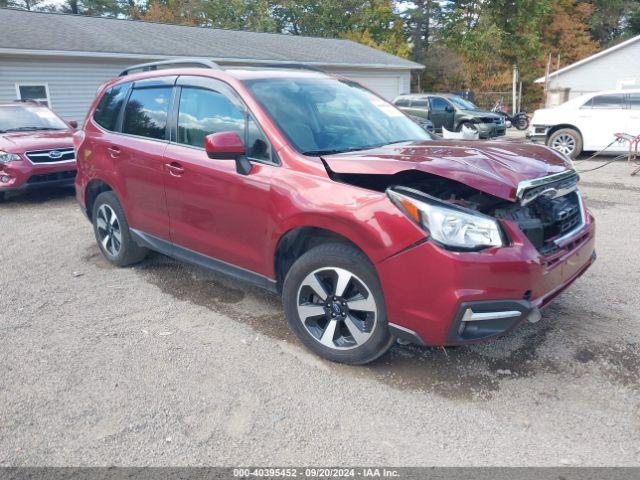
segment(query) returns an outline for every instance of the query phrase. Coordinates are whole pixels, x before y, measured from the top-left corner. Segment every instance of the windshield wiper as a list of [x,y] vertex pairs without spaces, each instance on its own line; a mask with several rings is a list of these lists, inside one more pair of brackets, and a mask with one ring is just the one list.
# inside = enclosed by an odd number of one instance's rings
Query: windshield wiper
[[318,156],[351,152],[364,150],[368,150],[378,148],[389,145],[411,141],[413,141],[409,139],[400,140],[391,142],[387,142],[378,144],[362,146],[345,149],[334,149],[324,150],[306,151],[302,153],[305,155],[314,156]]
[[29,131],[35,131],[54,130],[64,130],[60,128],[44,127],[40,127],[26,126],[24,127],[20,127],[7,129],[6,132],[10,132]]

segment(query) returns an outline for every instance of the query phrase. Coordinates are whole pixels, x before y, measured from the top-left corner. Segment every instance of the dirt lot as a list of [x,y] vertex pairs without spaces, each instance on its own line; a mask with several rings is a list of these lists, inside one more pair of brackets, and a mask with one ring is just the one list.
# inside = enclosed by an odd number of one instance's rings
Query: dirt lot
[[[626,164],[618,163],[583,174],[583,190],[598,221],[598,263],[548,309],[539,323],[524,325],[508,337],[488,344],[454,349],[397,347],[371,367],[349,367],[328,363],[307,352],[287,329],[278,298],[156,254],[135,268],[114,269],[100,256],[90,229],[70,193],[47,192],[13,197],[0,206],[0,465],[231,465],[264,464],[295,465],[640,465],[640,177],[628,177]],[[597,161],[576,165],[581,170],[596,167]]]

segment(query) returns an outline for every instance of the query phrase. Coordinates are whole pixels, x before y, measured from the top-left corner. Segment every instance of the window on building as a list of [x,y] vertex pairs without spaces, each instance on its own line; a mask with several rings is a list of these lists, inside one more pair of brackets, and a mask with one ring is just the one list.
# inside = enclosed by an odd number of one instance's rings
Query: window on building
[[152,138],[157,139],[166,139],[166,133],[167,117],[172,87],[161,87],[159,88],[152,88],[134,89],[130,96],[125,109],[123,128],[123,133]]
[[38,102],[50,108],[51,106],[48,88],[47,84],[18,83],[16,86],[16,93],[19,100],[29,100]]

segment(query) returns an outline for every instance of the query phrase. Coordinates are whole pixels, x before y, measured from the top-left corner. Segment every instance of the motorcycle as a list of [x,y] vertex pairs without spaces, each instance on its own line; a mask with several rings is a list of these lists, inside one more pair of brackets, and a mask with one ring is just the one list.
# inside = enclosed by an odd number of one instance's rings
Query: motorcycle
[[521,130],[527,130],[529,126],[530,122],[529,117],[525,111],[518,112],[512,116],[508,113],[507,107],[503,105],[502,99],[497,101],[493,108],[492,108],[491,112],[495,113],[504,117],[507,126],[513,125],[516,129]]

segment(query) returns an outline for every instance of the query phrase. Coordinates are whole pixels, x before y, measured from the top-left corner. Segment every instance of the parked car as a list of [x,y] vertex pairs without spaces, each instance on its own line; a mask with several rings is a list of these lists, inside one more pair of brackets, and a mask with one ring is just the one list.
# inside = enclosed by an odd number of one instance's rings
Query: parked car
[[435,128],[433,122],[432,122],[428,119],[419,117],[412,115],[407,115],[408,117],[426,131],[430,133],[435,133]]
[[589,267],[594,259],[594,222],[577,188],[578,177],[564,156],[543,146],[435,140],[392,105],[354,82],[320,73],[285,69],[221,69],[205,60],[202,68],[177,68],[130,74],[131,68],[101,88],[75,141],[78,154],[77,198],[92,223],[98,246],[108,261],[120,267],[142,261],[149,249],[239,278],[282,295],[286,317],[292,330],[309,349],[333,361],[360,364],[375,360],[392,345],[396,337],[423,345],[457,345],[502,335],[525,319],[538,320],[539,311]]
[[73,122],[66,122],[45,106],[34,102],[0,103],[0,200],[4,199],[6,193],[10,191],[20,191],[41,187],[65,187],[73,186],[76,173],[76,166],[72,135],[77,124]]
[[640,90],[604,91],[585,95],[574,98],[557,107],[540,109],[534,112],[528,135],[531,140],[542,143],[574,159],[584,151],[599,151],[605,149],[607,153],[620,153],[628,151],[629,146],[625,143],[614,143],[616,133],[627,133],[635,136],[640,134]]
[[433,122],[436,132],[441,133],[443,127],[450,131],[461,131],[463,126],[478,131],[480,138],[491,138],[505,135],[506,127],[503,116],[481,109],[468,100],[453,94],[411,94],[398,96],[393,102],[402,111],[410,115],[428,119]]

